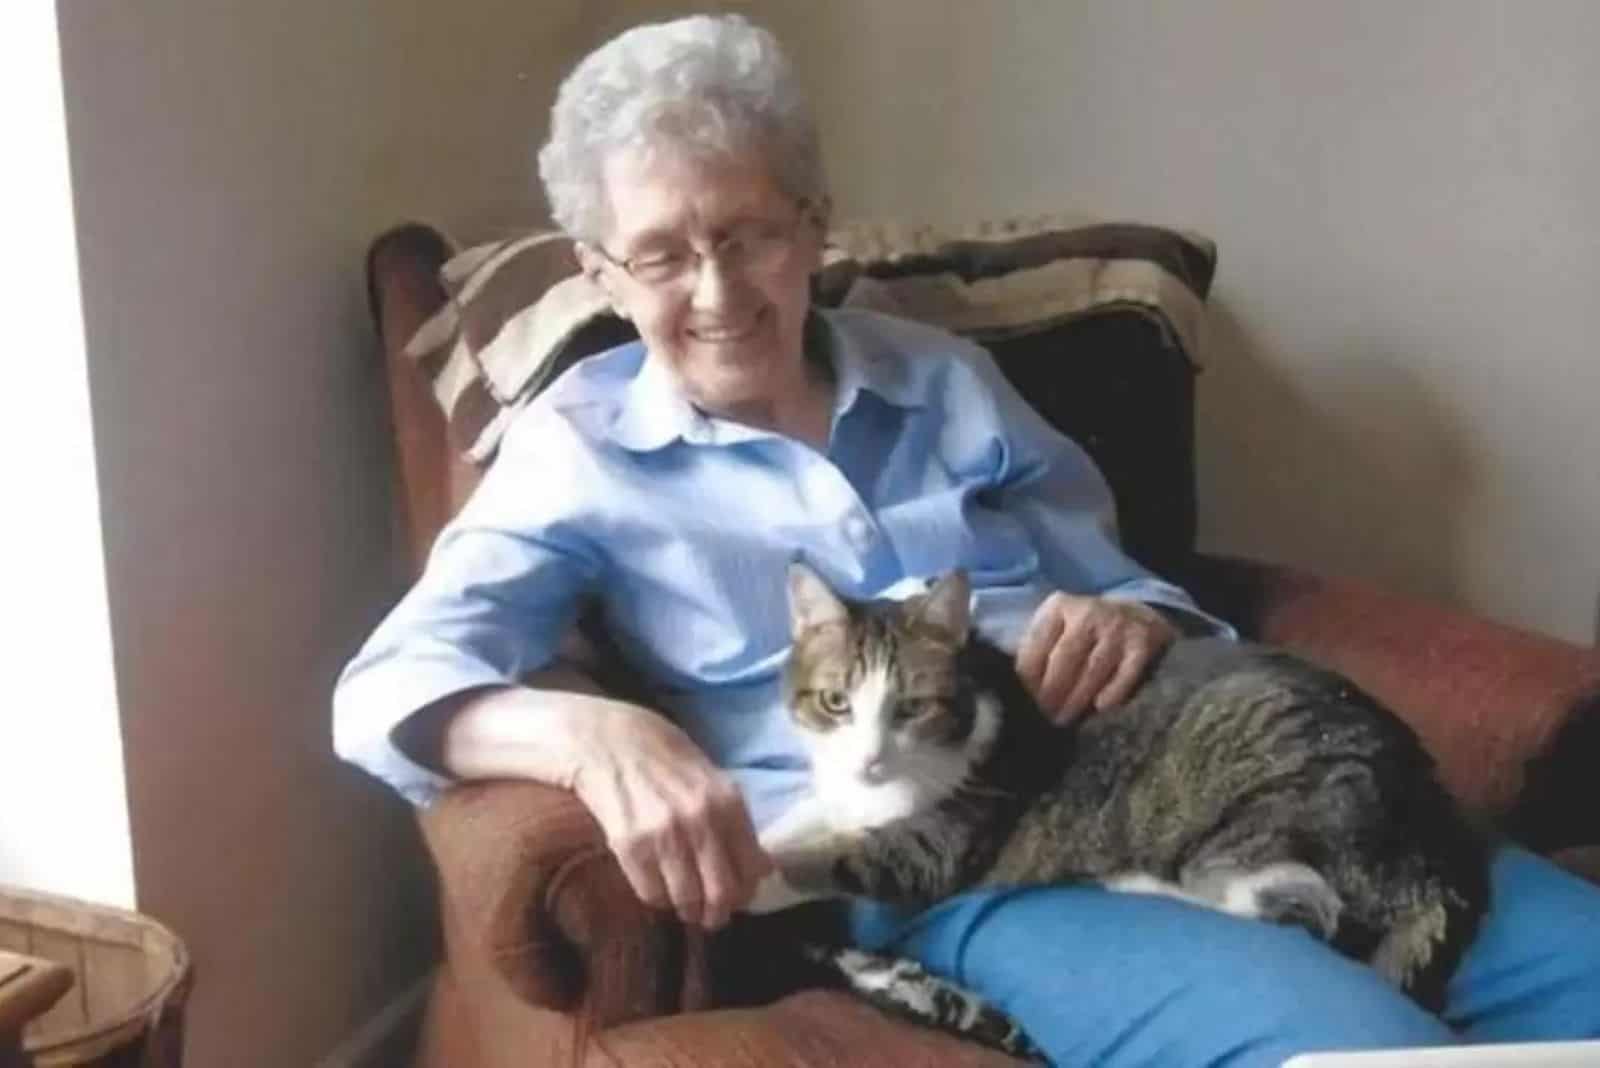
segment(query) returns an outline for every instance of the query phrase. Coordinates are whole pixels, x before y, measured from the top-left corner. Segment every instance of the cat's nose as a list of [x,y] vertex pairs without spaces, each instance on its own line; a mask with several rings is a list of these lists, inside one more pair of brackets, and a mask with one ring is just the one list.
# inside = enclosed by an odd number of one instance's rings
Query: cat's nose
[[884,763],[881,759],[874,759],[863,766],[860,773],[863,780],[870,783],[879,783],[885,780],[888,772]]

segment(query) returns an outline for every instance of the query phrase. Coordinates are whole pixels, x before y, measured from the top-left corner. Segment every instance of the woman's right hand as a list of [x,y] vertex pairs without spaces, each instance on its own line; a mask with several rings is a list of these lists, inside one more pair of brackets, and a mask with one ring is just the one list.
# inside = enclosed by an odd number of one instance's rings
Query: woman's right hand
[[517,777],[572,789],[597,820],[635,893],[647,905],[674,910],[685,922],[715,929],[746,904],[773,864],[759,845],[747,807],[733,783],[679,728],[648,708],[605,696],[582,672],[553,667],[530,678],[531,685],[487,687],[449,698],[414,719],[397,742],[413,758],[463,779]]
[[600,825],[634,892],[649,906],[672,909],[686,923],[716,930],[751,899],[759,882],[773,867],[760,846],[747,807],[734,784],[679,728],[646,708],[615,702],[583,725],[584,741],[574,771],[572,787]]

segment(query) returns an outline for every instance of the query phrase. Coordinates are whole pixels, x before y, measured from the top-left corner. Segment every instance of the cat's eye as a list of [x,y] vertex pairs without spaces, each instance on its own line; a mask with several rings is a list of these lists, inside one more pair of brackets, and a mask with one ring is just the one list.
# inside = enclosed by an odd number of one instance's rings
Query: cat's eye
[[849,696],[842,690],[836,689],[826,689],[818,692],[817,697],[818,702],[824,711],[832,715],[841,715],[848,711],[850,706]]
[[898,724],[905,724],[932,714],[939,709],[940,704],[937,700],[921,699],[902,700],[896,704],[893,713],[893,721]]

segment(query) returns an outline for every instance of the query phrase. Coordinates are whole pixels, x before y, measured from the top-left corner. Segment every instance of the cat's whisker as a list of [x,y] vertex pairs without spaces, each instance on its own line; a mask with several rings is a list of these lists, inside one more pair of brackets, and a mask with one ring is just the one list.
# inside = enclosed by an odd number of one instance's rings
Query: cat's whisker
[[983,785],[969,780],[956,787],[956,792],[959,796],[1000,800],[1016,798],[1020,795],[1015,791],[996,786]]

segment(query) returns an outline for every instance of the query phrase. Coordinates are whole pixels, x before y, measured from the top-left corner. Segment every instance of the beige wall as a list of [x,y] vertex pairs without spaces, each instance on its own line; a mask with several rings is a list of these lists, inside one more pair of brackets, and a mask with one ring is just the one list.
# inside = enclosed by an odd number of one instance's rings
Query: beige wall
[[1591,319],[1600,273],[1600,79],[1593,61],[1600,6],[1581,0],[1343,0],[1079,1],[825,0],[807,5],[751,4],[786,34],[817,96],[842,210],[921,219],[1068,208],[1197,227],[1219,241],[1221,270],[1199,404],[1203,544],[1374,578],[1568,638],[1591,641],[1600,579],[1600,375]]
[[84,306],[138,901],[185,936],[197,959],[189,1064],[238,1068],[314,1064],[428,965],[432,922],[420,854],[404,806],[332,758],[327,718],[330,682],[390,590],[383,438],[370,403],[375,379],[361,271],[364,246],[383,225],[417,214],[478,233],[528,218],[534,209],[525,169],[558,62],[576,48],[580,3],[401,0],[143,1],[137,4],[77,2],[60,5],[63,66],[80,243]]

